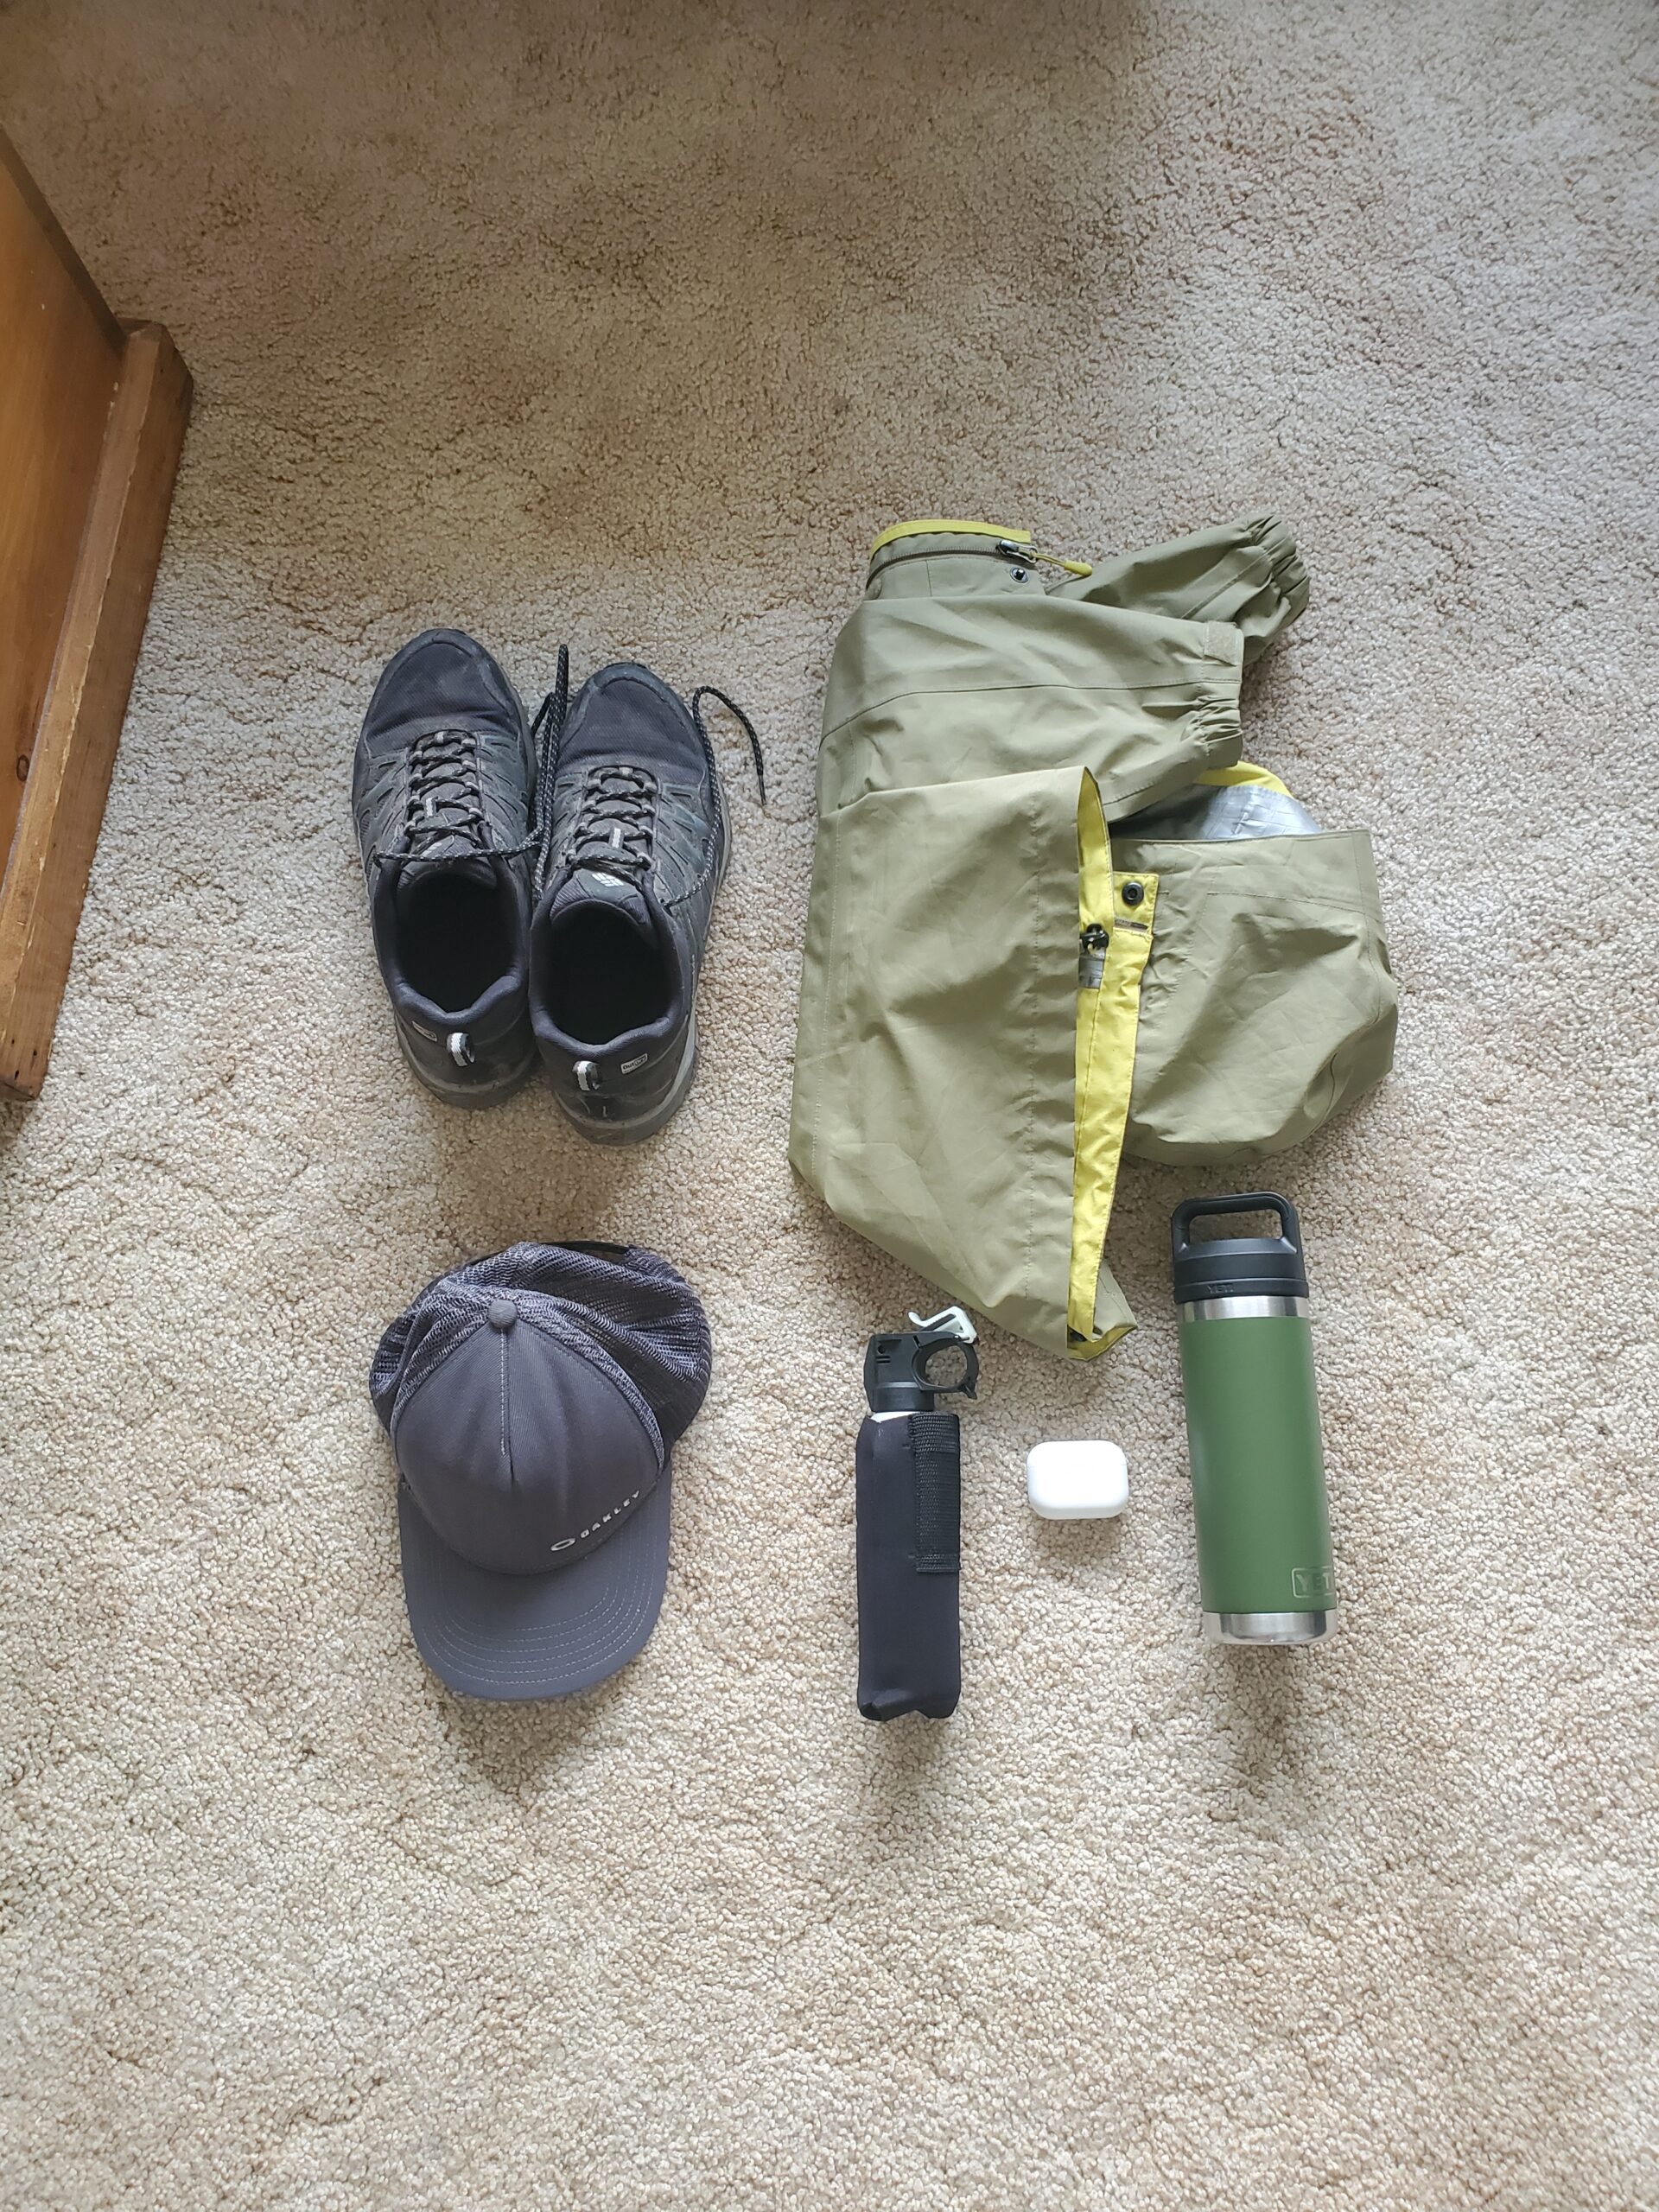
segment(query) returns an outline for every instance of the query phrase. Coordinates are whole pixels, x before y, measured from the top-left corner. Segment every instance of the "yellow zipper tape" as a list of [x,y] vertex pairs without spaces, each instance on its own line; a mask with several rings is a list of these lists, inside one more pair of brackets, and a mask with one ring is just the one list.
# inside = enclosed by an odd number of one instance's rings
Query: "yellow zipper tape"
[[1159,878],[1155,874],[1116,872],[1096,784],[1086,771],[1081,781],[1077,817],[1079,925],[1109,928],[1099,983],[1077,989],[1075,1065],[1073,1220],[1068,1299],[1069,1348],[1074,1357],[1092,1357],[1124,1332],[1122,1325],[1097,1335],[1094,1319],[1132,1086],[1142,976],[1152,942]]
[[895,524],[879,536],[871,547],[870,558],[892,543],[910,537],[929,534],[962,534],[993,537],[1000,542],[1026,549],[1029,559],[1055,564],[1074,577],[1084,578],[1093,574],[1093,564],[1035,550],[1029,532],[976,520],[926,518]]
[[1031,541],[1030,533],[980,521],[932,518],[905,522],[891,527],[876,538],[871,548],[871,557],[895,541],[912,536],[938,533],[966,534],[988,537],[1029,547]]

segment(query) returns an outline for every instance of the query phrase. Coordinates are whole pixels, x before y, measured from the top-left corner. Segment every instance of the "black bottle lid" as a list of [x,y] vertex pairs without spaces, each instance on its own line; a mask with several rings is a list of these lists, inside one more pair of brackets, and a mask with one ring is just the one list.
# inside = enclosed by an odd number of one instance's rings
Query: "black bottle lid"
[[[1171,1226],[1174,1300],[1178,1306],[1229,1297],[1306,1298],[1308,1284],[1297,1212],[1289,1201],[1274,1192],[1255,1192],[1184,1200],[1173,1212]],[[1267,1211],[1278,1217],[1281,1234],[1277,1236],[1191,1240],[1191,1224],[1202,1217]]]

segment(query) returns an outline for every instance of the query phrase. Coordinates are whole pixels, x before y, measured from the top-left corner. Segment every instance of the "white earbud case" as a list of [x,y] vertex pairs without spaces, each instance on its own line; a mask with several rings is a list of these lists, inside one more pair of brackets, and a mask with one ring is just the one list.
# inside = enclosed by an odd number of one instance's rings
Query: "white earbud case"
[[1119,1446],[1109,1441],[1043,1441],[1031,1449],[1027,1464],[1027,1494],[1032,1509],[1041,1517],[1058,1520],[1116,1516],[1122,1512],[1128,1500],[1128,1478],[1126,1457]]

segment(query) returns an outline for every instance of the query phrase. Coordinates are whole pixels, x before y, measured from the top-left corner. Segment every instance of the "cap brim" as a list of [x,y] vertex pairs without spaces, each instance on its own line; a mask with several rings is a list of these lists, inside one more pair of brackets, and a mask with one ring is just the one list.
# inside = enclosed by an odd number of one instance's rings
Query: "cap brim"
[[433,1531],[404,1483],[398,1491],[403,1573],[408,1612],[415,1642],[428,1666],[450,1688],[471,1697],[502,1700],[561,1697],[593,1687],[613,1674],[645,1646],[658,1618],[666,1581],[670,1519],[670,1478],[667,1466],[649,1495],[613,1535],[579,1561],[542,1575],[502,1574],[480,1568],[452,1551]]

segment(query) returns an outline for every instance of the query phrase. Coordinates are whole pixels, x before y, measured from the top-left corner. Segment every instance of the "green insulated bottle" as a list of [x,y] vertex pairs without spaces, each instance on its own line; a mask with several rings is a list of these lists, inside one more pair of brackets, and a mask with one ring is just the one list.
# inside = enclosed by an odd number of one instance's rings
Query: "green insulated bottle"
[[[1308,1287],[1297,1213],[1281,1195],[1259,1192],[1184,1201],[1172,1215],[1173,1259],[1205,1634],[1211,1641],[1250,1645],[1301,1644],[1324,1639],[1333,1628],[1336,1603],[1319,1421],[1308,1317]],[[1200,1217],[1252,1212],[1277,1215],[1281,1235],[1192,1241],[1191,1225]]]

